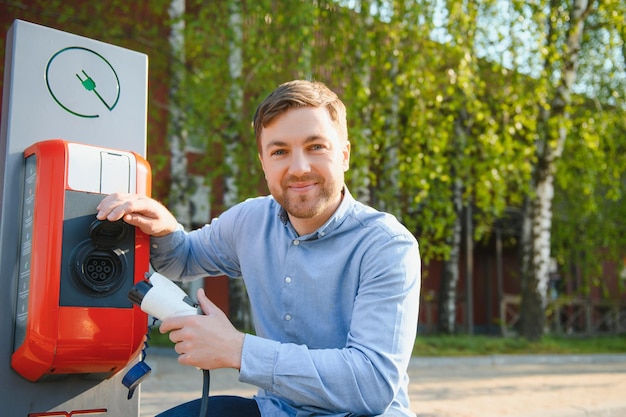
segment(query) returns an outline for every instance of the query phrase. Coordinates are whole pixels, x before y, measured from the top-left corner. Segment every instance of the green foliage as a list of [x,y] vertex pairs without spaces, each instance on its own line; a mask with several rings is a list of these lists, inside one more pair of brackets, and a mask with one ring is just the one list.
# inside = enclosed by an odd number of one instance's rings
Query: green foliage
[[[574,119],[573,133],[569,139],[566,150],[568,158],[562,162],[559,168],[562,173],[558,178],[555,200],[555,217],[553,239],[553,251],[562,268],[563,278],[576,286],[580,295],[588,295],[593,287],[603,288],[606,297],[615,297],[603,277],[603,264],[608,261],[621,266],[626,250],[626,207],[623,202],[626,194],[626,175],[623,168],[626,164],[624,142],[615,140],[626,133],[626,124],[617,112],[598,112],[591,102],[591,107],[581,107],[580,116]],[[578,283],[580,275],[582,282]]]
[[[114,0],[103,2],[32,1],[25,6],[18,2],[3,2],[7,14],[147,53],[150,60],[149,129],[149,158],[157,174],[168,169],[167,144],[162,135],[174,106],[183,110],[187,145],[203,155],[192,162],[210,184],[226,176],[234,181],[238,200],[257,194],[264,186],[250,124],[257,104],[278,84],[297,77],[322,80],[341,95],[347,105],[352,155],[347,181],[356,197],[396,215],[420,240],[424,260],[447,259],[451,253],[450,234],[458,215],[452,201],[454,186],[462,186],[464,206],[474,206],[475,239],[486,238],[507,207],[521,207],[525,199],[533,197],[531,179],[539,160],[538,143],[553,145],[561,127],[570,130],[557,168],[553,241],[553,251],[564,271],[581,262],[591,278],[601,281],[600,260],[615,260],[624,255],[624,168],[626,155],[625,98],[626,94],[624,0],[595,2],[580,49],[579,82],[566,112],[572,116],[544,120],[545,112],[554,110],[553,100],[568,21],[568,3],[550,9],[548,2],[482,0],[478,2],[421,0],[291,1],[257,0],[209,2],[189,0],[183,17],[185,42],[184,59],[172,55],[168,42],[171,27],[178,22],[168,17],[169,0],[136,3]],[[182,73],[180,89],[169,95],[169,75]]]
[[624,22],[620,11],[624,2],[599,2],[589,19],[582,48],[579,73],[582,81],[579,89],[584,95],[574,97],[572,106],[571,131],[564,149],[565,158],[559,163],[554,205],[555,211],[552,245],[564,279],[572,285],[580,295],[587,295],[596,287],[600,287],[605,298],[616,297],[625,288],[608,287],[608,282],[604,278],[603,263],[614,262],[620,269],[626,252],[626,231],[624,201],[626,186],[625,166],[626,126],[624,101],[626,85],[624,70],[626,66],[624,51]]

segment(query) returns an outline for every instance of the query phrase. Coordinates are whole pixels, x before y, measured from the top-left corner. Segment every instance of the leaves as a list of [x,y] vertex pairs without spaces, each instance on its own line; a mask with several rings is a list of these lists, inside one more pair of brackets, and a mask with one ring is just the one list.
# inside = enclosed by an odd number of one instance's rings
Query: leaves
[[[531,179],[545,150],[555,146],[561,128],[569,131],[560,158],[556,158],[553,252],[563,267],[581,259],[574,249],[597,255],[596,247],[605,246],[601,256],[617,258],[624,247],[623,214],[625,150],[624,100],[626,96],[624,0],[593,2],[579,52],[578,81],[572,88],[571,101],[564,109],[571,117],[546,119],[545,114],[557,110],[556,93],[569,24],[569,3],[552,8],[548,2],[505,1],[353,0],[280,1],[274,0],[205,2],[200,0],[186,1],[184,60],[171,55],[167,40],[172,23],[167,15],[169,0],[155,0],[139,4],[113,0],[105,2],[29,2],[29,7],[3,6],[15,16],[148,53],[150,61],[149,157],[155,169],[157,190],[166,189],[167,145],[163,136],[173,101],[183,109],[187,146],[202,155],[190,163],[205,173],[208,185],[225,176],[231,178],[239,200],[265,190],[250,124],[257,104],[278,84],[297,77],[322,80],[339,93],[348,107],[352,159],[347,178],[350,189],[358,198],[395,215],[418,235],[425,260],[446,258],[451,252],[449,238],[456,215],[452,199],[455,182],[462,181],[463,204],[474,206],[475,239],[485,238],[507,207],[521,207],[525,199],[534,196]],[[169,74],[180,69],[184,74],[177,97],[167,97]],[[232,72],[235,59],[240,59],[241,72]]]

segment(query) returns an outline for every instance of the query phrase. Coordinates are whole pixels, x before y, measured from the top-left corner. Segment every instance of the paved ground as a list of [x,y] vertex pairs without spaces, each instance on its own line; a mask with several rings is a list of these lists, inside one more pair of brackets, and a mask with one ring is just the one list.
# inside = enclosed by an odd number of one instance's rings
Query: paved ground
[[[410,369],[410,392],[413,410],[422,417],[626,417],[626,354],[619,355],[551,356],[494,356],[475,358],[413,358]],[[146,359],[153,371],[141,386],[141,417],[151,417],[161,411],[185,401],[199,398],[202,386],[202,374],[200,370],[179,365],[173,352],[150,348]],[[211,373],[211,394],[229,394],[252,396],[256,391],[255,387],[237,382],[237,372],[233,370],[218,370]]]

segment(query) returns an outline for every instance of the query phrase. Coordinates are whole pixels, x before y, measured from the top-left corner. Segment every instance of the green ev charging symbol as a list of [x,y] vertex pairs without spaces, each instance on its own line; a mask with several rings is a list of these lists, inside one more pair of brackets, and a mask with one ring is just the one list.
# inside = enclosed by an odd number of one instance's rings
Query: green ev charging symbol
[[103,107],[110,111],[114,109],[120,99],[120,91],[119,78],[114,68],[103,56],[92,50],[82,47],[69,47],[56,52],[50,59],[46,67],[45,77],[47,88],[55,102],[64,109],[75,116],[87,118],[96,118],[100,117]]

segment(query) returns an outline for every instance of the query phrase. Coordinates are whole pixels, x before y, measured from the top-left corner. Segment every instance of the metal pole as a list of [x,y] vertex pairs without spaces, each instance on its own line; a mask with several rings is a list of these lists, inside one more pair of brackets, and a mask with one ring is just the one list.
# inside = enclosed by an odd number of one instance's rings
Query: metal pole
[[[501,227],[498,223],[495,228],[496,240],[496,277],[497,285],[498,307],[498,317],[504,317],[504,313],[502,310],[502,304],[504,295],[503,290],[503,268],[502,255],[502,236]],[[500,323],[501,329],[504,329],[505,323]]]
[[471,205],[467,205],[465,210],[466,214],[466,271],[466,307],[467,327],[467,331],[470,336],[474,333],[473,300],[473,240],[472,217],[472,210]]

